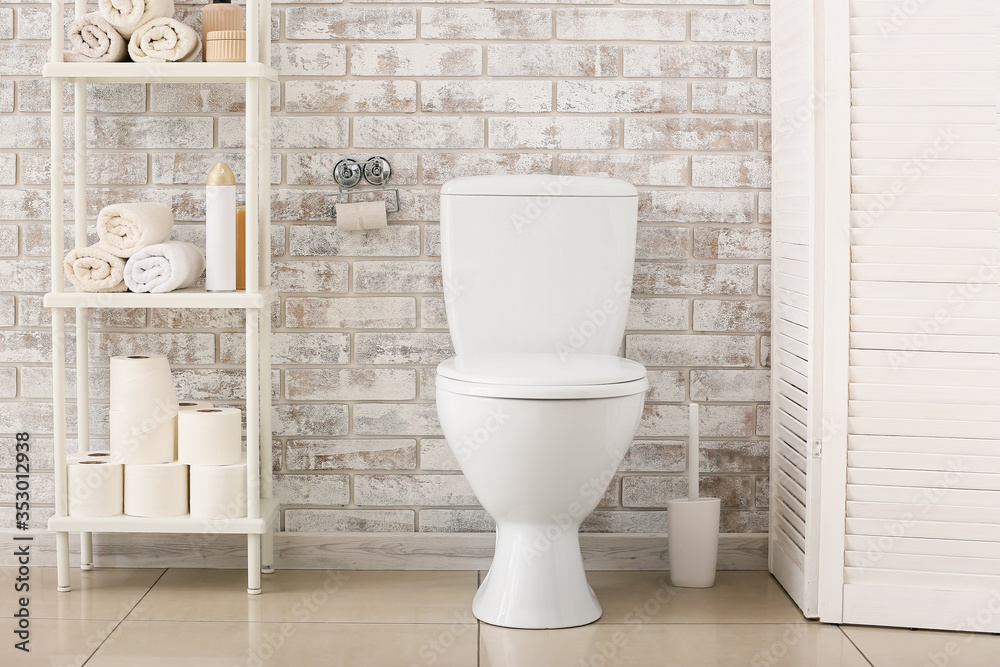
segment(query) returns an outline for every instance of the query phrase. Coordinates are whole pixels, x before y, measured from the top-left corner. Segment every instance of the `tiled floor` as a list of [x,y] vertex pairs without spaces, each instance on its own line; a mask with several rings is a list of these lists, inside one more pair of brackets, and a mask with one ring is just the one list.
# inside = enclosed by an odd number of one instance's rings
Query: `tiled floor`
[[477,623],[469,607],[481,572],[283,571],[264,577],[262,596],[245,595],[245,572],[212,570],[73,570],[72,593],[56,593],[54,568],[32,570],[30,654],[14,650],[12,568],[0,568],[3,610],[0,614],[0,664],[89,667],[214,666],[477,667],[749,666],[829,667],[995,667],[1000,664],[1000,637],[829,625],[807,622],[773,579],[763,572],[721,572],[712,590],[674,589],[663,572],[591,572],[588,576],[604,607],[604,616],[594,625],[558,631],[510,630]]

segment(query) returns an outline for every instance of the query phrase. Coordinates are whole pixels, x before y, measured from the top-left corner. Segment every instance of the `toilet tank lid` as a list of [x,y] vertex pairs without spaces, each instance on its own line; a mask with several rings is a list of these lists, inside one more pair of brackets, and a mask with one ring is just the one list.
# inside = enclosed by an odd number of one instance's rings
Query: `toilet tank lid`
[[439,364],[437,371],[439,375],[455,380],[485,384],[533,386],[569,386],[602,385],[630,382],[646,377],[646,368],[639,363],[615,356],[572,353],[513,353],[509,354],[481,355],[454,357]]
[[637,191],[634,186],[624,181],[611,178],[542,174],[522,175],[472,176],[448,180],[441,188],[441,195],[484,196],[552,196],[575,197],[637,197]]

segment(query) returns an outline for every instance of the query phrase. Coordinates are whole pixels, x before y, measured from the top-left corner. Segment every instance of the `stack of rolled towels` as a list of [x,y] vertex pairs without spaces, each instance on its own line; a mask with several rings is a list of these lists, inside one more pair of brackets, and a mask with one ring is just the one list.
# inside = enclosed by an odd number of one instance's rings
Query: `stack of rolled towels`
[[168,240],[173,226],[173,216],[171,208],[159,202],[117,204],[104,207],[98,215],[97,224],[98,243],[90,246],[71,250],[64,258],[64,272],[72,284],[82,291],[93,292],[120,292],[124,291],[162,293],[189,286],[198,280],[205,268],[205,260],[200,248],[185,242]]
[[219,521],[245,517],[247,512],[246,459],[241,450],[241,418],[239,409],[216,407],[207,401],[177,401],[166,357],[130,356],[111,358],[110,452],[87,452],[68,457],[69,516],[94,517],[126,515],[142,517],[175,517],[189,514],[193,517]]
[[72,49],[63,53],[66,62],[114,62],[131,60],[137,62],[169,62],[194,60],[199,53],[200,39],[196,30],[172,17],[174,12],[173,0],[98,0],[98,11],[83,15],[70,24],[68,34]]

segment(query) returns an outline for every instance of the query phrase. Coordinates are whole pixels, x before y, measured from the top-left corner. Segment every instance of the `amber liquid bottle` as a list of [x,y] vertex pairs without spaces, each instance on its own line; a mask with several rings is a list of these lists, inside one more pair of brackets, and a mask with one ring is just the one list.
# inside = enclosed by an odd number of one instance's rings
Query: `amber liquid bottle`
[[245,206],[241,205],[237,207],[236,216],[236,290],[246,290],[246,285],[245,281],[246,275],[246,211]]
[[205,61],[205,46],[208,34],[215,31],[243,30],[243,10],[241,6],[231,3],[231,0],[213,0],[202,9],[202,60]]

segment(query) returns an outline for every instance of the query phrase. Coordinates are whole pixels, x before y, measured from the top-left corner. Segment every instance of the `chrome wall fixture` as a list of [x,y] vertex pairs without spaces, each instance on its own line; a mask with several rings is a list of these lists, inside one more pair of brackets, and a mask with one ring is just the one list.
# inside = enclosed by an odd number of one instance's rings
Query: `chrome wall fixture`
[[[342,159],[334,166],[334,178],[339,187],[339,194],[346,196],[347,203],[351,203],[352,195],[377,192],[392,192],[394,196],[394,202],[386,201],[387,212],[391,213],[399,211],[399,199],[398,188],[386,187],[392,173],[391,164],[384,157],[374,156],[361,163],[349,158]],[[363,179],[370,187],[365,187],[355,191],[350,190],[360,184]],[[334,210],[334,220],[336,215]]]

